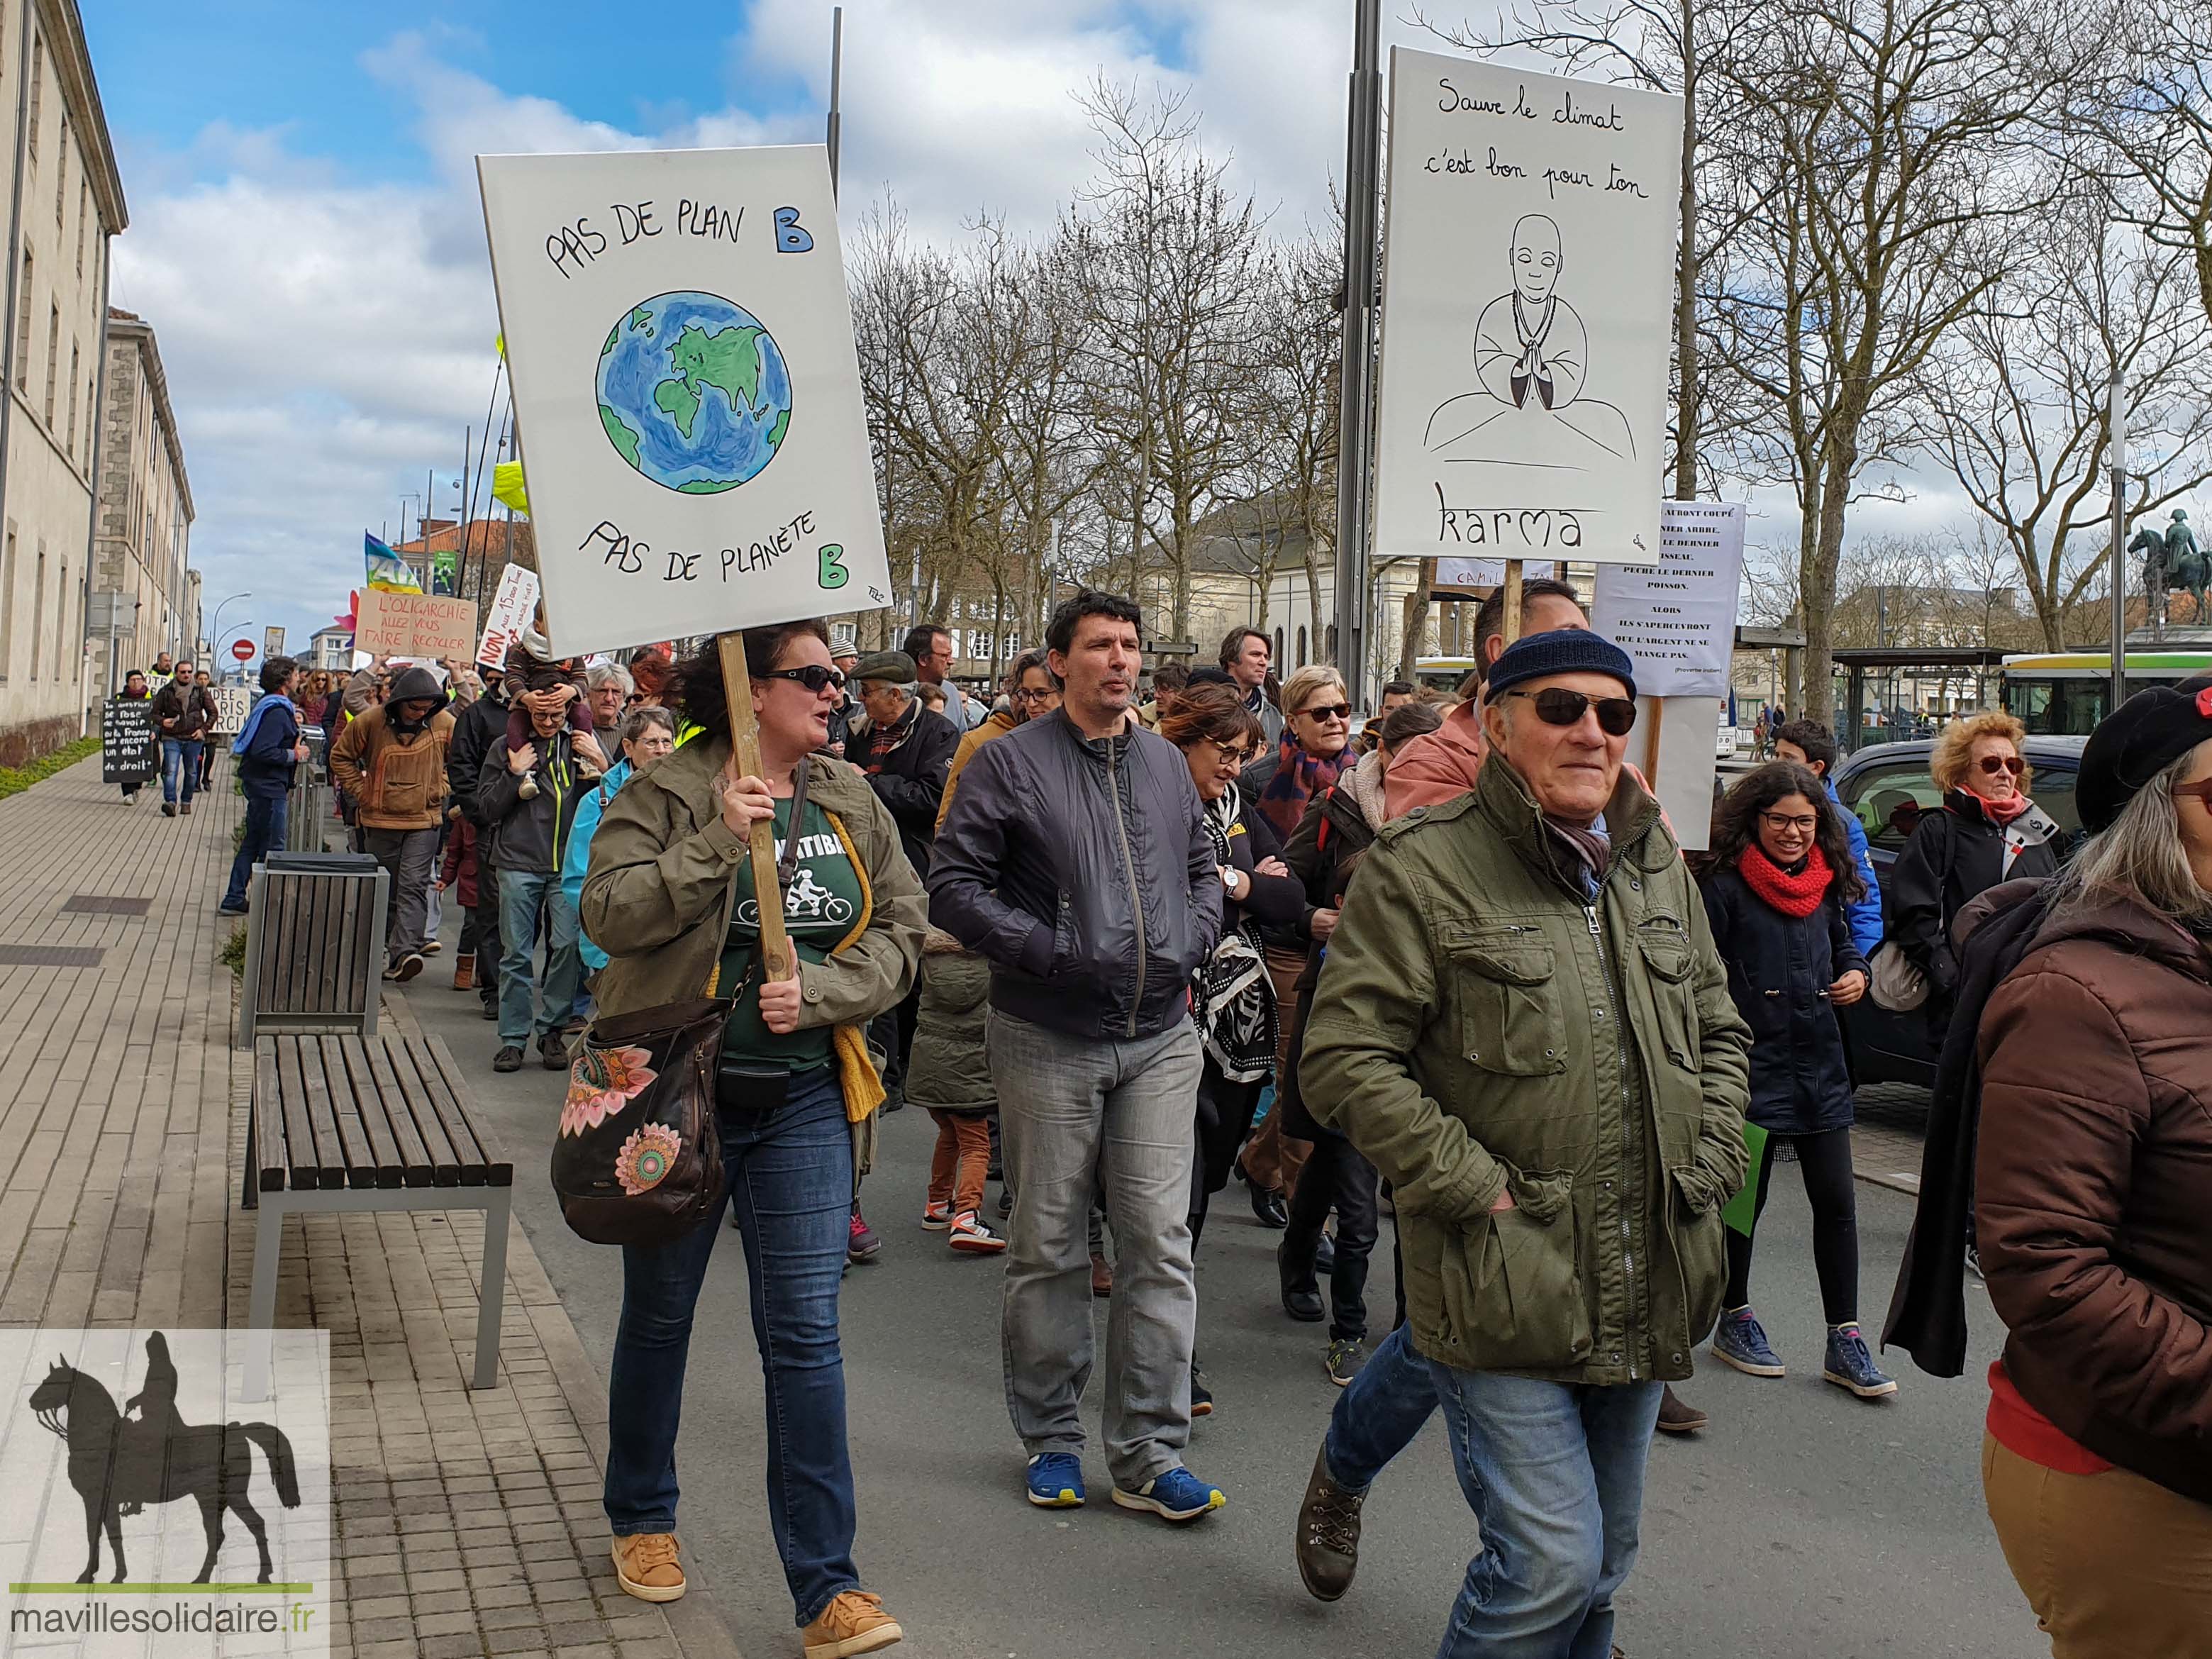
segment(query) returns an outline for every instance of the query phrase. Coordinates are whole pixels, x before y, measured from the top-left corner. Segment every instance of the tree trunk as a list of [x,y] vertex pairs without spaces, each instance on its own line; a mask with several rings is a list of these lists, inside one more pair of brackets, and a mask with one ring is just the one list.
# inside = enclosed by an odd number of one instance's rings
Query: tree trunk
[[1693,29],[1696,0],[1683,0],[1680,8],[1683,50],[1683,125],[1681,140],[1678,276],[1674,325],[1678,380],[1677,447],[1674,492],[1676,501],[1694,501],[1698,485],[1696,461],[1701,416],[1701,384],[1696,321],[1698,260],[1696,193],[1698,92]]
[[1432,557],[1417,560],[1416,586],[1404,602],[1404,617],[1396,678],[1409,680],[1413,678],[1414,663],[1420,654],[1426,630],[1437,563]]

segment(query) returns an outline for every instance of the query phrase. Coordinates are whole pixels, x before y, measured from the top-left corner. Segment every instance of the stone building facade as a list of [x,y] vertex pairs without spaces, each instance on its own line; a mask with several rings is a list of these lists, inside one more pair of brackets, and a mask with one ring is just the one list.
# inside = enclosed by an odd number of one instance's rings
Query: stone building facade
[[135,629],[116,634],[112,663],[105,634],[88,641],[88,695],[94,702],[116,690],[130,667],[146,667],[161,653],[198,652],[198,621],[189,559],[190,528],[195,515],[186,470],[153,327],[131,313],[111,307],[108,313],[106,377],[102,391],[99,508],[93,592],[121,593],[137,602]]
[[79,15],[73,0],[0,0],[0,112],[13,104],[13,146],[0,175],[12,246],[6,250],[6,326],[0,359],[0,765],[20,761],[80,734],[100,690],[88,674],[85,638],[111,239],[125,228],[127,211]]

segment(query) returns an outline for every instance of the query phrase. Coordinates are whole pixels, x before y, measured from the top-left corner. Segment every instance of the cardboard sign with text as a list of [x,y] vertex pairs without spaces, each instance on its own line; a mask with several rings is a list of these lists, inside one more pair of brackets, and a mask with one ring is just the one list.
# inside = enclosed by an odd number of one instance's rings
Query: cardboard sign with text
[[477,158],[552,646],[561,656],[888,605],[890,582],[826,150],[810,146]]
[[150,700],[128,700],[112,696],[101,704],[102,783],[115,785],[138,783],[155,776],[160,766],[153,726]]
[[1720,700],[1727,696],[1743,560],[1745,509],[1741,504],[1667,501],[1662,506],[1659,562],[1651,564],[1601,566],[1596,572],[1592,625],[1626,651],[1635,661],[1639,690],[1658,696],[1701,696]]
[[355,648],[376,655],[436,659],[446,656],[465,657],[477,641],[474,602],[454,598],[371,588],[362,592],[355,633]]
[[483,634],[478,644],[475,660],[478,665],[503,670],[509,647],[531,623],[541,589],[536,572],[512,563],[506,568],[487,616]]

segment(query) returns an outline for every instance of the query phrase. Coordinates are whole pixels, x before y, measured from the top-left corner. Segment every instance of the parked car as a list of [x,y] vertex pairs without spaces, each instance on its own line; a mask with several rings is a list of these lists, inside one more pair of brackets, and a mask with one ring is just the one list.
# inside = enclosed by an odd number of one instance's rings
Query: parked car
[[[1864,827],[1888,918],[1891,871],[1918,822],[1920,813],[1940,805],[1942,796],[1928,772],[1935,743],[1923,738],[1863,747],[1839,763],[1832,778],[1838,799]],[[1854,1079],[1858,1085],[1897,1082],[1931,1087],[1938,1059],[1922,1012],[1893,1013],[1864,999],[1842,1012]],[[2084,737],[2029,737],[2022,750],[2033,772],[2029,793],[2062,830],[2057,855],[2063,863],[2082,838],[2075,796]]]

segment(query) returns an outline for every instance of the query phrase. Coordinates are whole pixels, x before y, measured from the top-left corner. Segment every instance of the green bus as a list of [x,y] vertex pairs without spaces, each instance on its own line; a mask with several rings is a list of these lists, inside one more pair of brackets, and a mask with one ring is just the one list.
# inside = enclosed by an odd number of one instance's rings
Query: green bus
[[[2002,666],[2002,701],[2004,709],[2020,720],[2031,735],[2087,736],[2109,711],[2111,684],[2109,652],[2008,654]],[[2124,657],[2125,687],[2130,695],[2149,685],[2175,683],[2212,672],[2212,650],[2130,649]]]

